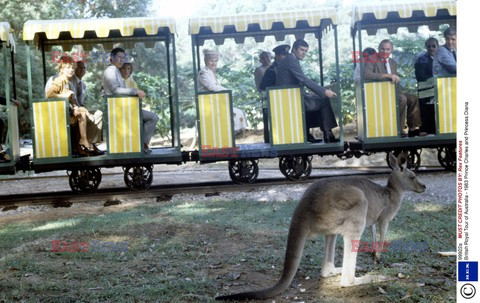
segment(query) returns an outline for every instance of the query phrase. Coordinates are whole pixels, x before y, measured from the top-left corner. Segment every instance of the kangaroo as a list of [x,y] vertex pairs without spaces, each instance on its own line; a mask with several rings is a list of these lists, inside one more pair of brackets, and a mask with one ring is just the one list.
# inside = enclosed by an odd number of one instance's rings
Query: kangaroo
[[[401,206],[402,201],[405,191],[411,191],[421,193],[425,191],[426,186],[418,181],[415,174],[406,167],[406,155],[400,154],[397,159],[391,152],[389,159],[393,166],[393,170],[385,187],[361,177],[335,178],[316,181],[306,190],[293,214],[289,230],[283,270],[280,280],[272,287],[261,290],[216,297],[216,300],[236,300],[267,299],[278,295],[288,287],[296,274],[307,238],[312,238],[318,235],[325,235],[325,251],[321,274],[322,278],[341,274],[341,287],[347,287],[374,282],[374,276],[355,277],[357,253],[352,250],[352,241],[360,240],[365,227],[371,226],[378,225],[380,230],[380,244],[384,241],[389,222],[394,218]],[[344,243],[343,264],[341,268],[335,268],[334,263],[335,242],[338,234],[343,235]],[[376,259],[380,259],[380,252],[376,252]]]

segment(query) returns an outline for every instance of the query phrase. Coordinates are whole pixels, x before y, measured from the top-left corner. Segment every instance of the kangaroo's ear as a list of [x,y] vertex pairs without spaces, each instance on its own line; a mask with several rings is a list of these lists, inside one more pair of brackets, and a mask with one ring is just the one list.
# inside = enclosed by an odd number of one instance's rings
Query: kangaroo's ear
[[402,171],[406,168],[407,164],[408,155],[406,153],[402,152],[398,155],[397,160],[397,164],[401,171]]
[[397,158],[395,157],[393,152],[390,152],[389,155],[389,162],[393,170],[400,170],[399,163],[397,160]]

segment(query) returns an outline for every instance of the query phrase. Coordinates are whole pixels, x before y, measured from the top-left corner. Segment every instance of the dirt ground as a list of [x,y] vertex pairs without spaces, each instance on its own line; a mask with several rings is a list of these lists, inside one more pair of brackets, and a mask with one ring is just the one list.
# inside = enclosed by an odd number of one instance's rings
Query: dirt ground
[[[130,244],[141,245],[138,249],[142,257],[133,257],[126,263],[114,263],[110,260],[75,260],[65,259],[62,263],[80,270],[102,268],[111,276],[127,276],[135,283],[145,283],[147,273],[153,276],[175,276],[186,281],[212,281],[210,287],[186,290],[180,289],[181,295],[177,299],[157,302],[210,302],[215,295],[261,288],[275,283],[283,260],[285,229],[277,231],[259,228],[249,233],[232,232],[231,228],[217,223],[198,219],[195,215],[186,215],[186,222],[176,222],[176,215],[169,211],[177,212],[187,207],[207,205],[218,208],[217,202],[236,200],[252,201],[274,211],[291,204],[302,194],[307,185],[292,184],[288,186],[261,189],[257,192],[241,193],[222,193],[218,196],[208,197],[204,195],[176,195],[168,202],[158,203],[156,199],[127,200],[118,205],[103,207],[103,202],[84,204],[75,204],[69,208],[54,208],[42,206],[28,208],[0,216],[0,230],[12,225],[29,224],[36,226],[47,226],[54,223],[83,218],[94,220],[138,211],[142,207],[153,208],[140,217],[149,216],[149,223],[135,225],[127,223],[114,230],[101,230],[93,232],[97,239],[129,239]],[[440,264],[419,266],[405,261],[393,263],[387,261],[375,266],[370,257],[364,254],[358,257],[357,275],[378,273],[387,270],[395,273],[389,275],[389,281],[351,288],[339,288],[339,276],[323,279],[319,277],[323,244],[309,241],[299,270],[289,288],[274,299],[256,302],[348,302],[392,302],[388,294],[402,292],[403,302],[451,302],[452,298],[418,300],[418,292],[429,294],[454,289],[454,264],[445,259]],[[414,205],[424,200],[444,206],[455,202],[455,174],[442,172],[422,176],[422,180],[427,186],[427,192],[421,195],[410,193],[405,196],[405,204]],[[38,275],[30,271],[14,278],[20,268],[11,267],[0,271],[0,278],[14,279],[19,283],[35,285],[54,280],[54,274]],[[10,250],[8,254],[29,255],[36,251],[40,259],[50,250],[48,238],[27,242]],[[151,249],[158,243],[166,243],[175,239],[182,239],[181,251],[176,255],[166,255],[162,260],[162,252]],[[66,229],[55,235],[66,240],[93,237],[88,233],[77,233],[73,230]],[[192,267],[191,273],[174,272],[177,266]],[[63,257],[53,256],[48,259],[51,264],[60,264]],[[75,292],[85,291],[80,284],[79,290],[72,290],[66,298],[75,297]],[[284,220],[285,214],[277,212],[270,216]],[[336,251],[337,266],[341,263],[341,251]],[[126,302],[145,302],[150,300],[140,298]],[[164,210],[162,204],[171,207],[170,211]],[[373,180],[382,183],[384,178],[377,178]],[[143,239],[151,239],[142,247]],[[105,299],[101,302],[112,302],[117,300]],[[249,219],[245,219],[243,225],[248,226]],[[262,255],[255,260],[254,255]],[[0,257],[0,266],[4,258]],[[414,292],[417,296],[413,299]]]

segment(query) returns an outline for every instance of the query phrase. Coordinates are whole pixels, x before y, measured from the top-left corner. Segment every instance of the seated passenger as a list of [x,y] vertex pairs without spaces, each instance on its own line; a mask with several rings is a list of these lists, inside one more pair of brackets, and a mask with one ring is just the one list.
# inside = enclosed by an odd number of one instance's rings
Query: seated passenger
[[456,29],[450,27],[445,30],[444,34],[445,40],[445,45],[439,47],[434,58],[433,63],[433,75],[437,76],[448,75],[456,75],[456,64],[457,60],[456,55]]
[[[88,141],[94,144],[99,143],[103,140],[103,133],[102,129],[103,125],[103,111],[97,110],[92,114],[87,110],[86,114],[87,118],[87,135]],[[74,77],[72,77],[71,82],[74,93],[76,105],[80,107],[85,107],[86,88],[86,84],[82,79],[86,72],[86,66],[84,62],[79,61],[76,66],[75,73]]]
[[[211,50],[203,49],[205,66],[199,71],[197,78],[197,84],[198,92],[215,92],[224,90],[228,89],[222,86],[221,86],[216,77],[216,72],[219,54],[216,52]],[[244,111],[233,106],[234,123],[234,127],[235,131],[239,131],[246,128],[247,124]]]
[[432,37],[425,41],[425,47],[427,52],[418,58],[415,63],[415,75],[418,82],[423,82],[433,77],[433,62],[438,46],[438,40]]
[[[376,62],[368,62],[365,64],[364,75],[364,80],[377,80],[390,79],[392,83],[399,84],[400,80],[397,74],[397,62],[392,58],[390,56],[393,51],[393,43],[389,40],[382,40],[379,45],[379,60]],[[425,136],[427,133],[420,132],[421,120],[418,98],[414,95],[410,94],[404,94],[399,88],[399,115],[401,131],[401,136],[406,137]],[[405,124],[405,119],[408,126],[408,134],[404,132]]]
[[133,72],[133,67],[131,63],[127,62],[126,63],[125,62],[120,70],[120,71],[125,82],[125,86],[128,88],[133,88],[138,89],[138,85],[137,84],[131,76]]
[[276,85],[276,75],[277,69],[279,62],[283,60],[287,55],[290,49],[290,46],[286,44],[282,45],[280,45],[274,48],[273,51],[275,54],[274,63],[269,66],[265,72],[261,80],[259,87],[260,90],[264,91],[267,87],[271,87]]
[[[373,57],[371,56],[377,52],[374,48],[369,47],[364,49],[362,53],[362,57],[359,60],[363,61],[364,64],[368,62],[374,63],[375,62],[379,60],[378,55],[377,57]],[[360,63],[355,64],[354,75],[354,83],[358,85],[359,85],[361,81],[360,76]]]
[[430,38],[425,41],[425,47],[427,52],[418,58],[415,63],[415,74],[418,82],[419,102],[421,114],[422,125],[420,130],[431,134],[436,134],[435,115],[435,110],[433,102],[434,96],[434,84],[432,80],[433,74],[433,62],[438,46],[438,40],[435,38]]
[[95,146],[88,141],[87,132],[87,111],[84,107],[80,107],[76,104],[75,95],[70,86],[70,81],[74,75],[76,64],[70,57],[62,57],[57,67],[58,75],[51,83],[47,90],[46,95],[47,98],[67,98],[70,104],[70,125],[78,125],[79,137],[78,143],[79,143],[78,149],[76,152],[81,155],[88,156],[94,156],[103,154],[103,152],[99,151]]
[[[2,110],[2,106],[6,106],[7,105],[7,101],[5,97],[4,96],[0,96],[0,163],[7,162],[11,160],[8,158],[7,149],[4,149],[4,148],[3,144],[6,142],[7,138],[8,122],[7,112]],[[10,99],[10,102],[14,105],[18,107],[22,104],[18,101],[14,99]]]
[[315,94],[304,93],[304,100],[306,115],[307,139],[309,142],[316,143],[321,141],[321,139],[317,139],[310,133],[308,129],[318,127],[322,130],[325,143],[340,142],[333,134],[332,129],[338,127],[332,107],[329,99],[335,97],[336,93],[329,89],[324,88],[305,76],[301,67],[299,61],[304,59],[308,50],[309,46],[306,41],[300,39],[295,41],[292,47],[292,52],[288,54],[278,65],[276,77],[276,85],[299,85],[308,87]]
[[[279,62],[284,59],[290,49],[290,46],[286,44],[280,45],[274,48],[273,51],[275,54],[275,60],[266,70],[264,74],[258,87],[260,91],[265,91],[267,87],[272,87],[276,85],[276,72]],[[265,143],[269,143],[268,109],[266,101],[263,105],[263,115],[264,131],[264,135]]]
[[261,66],[257,67],[254,71],[254,77],[257,90],[260,90],[260,84],[263,77],[266,71],[269,67],[271,64],[271,56],[269,52],[263,51],[259,56],[259,60],[261,64]]
[[[120,95],[120,94],[129,95],[136,95],[141,99],[145,98],[145,91],[135,88],[127,88],[123,77],[120,70],[124,64],[126,59],[126,54],[124,50],[120,48],[116,48],[111,51],[110,60],[111,63],[104,72],[103,79],[103,92],[105,96]],[[149,145],[151,139],[154,133],[159,118],[157,114],[144,110],[142,110],[144,133],[144,152],[150,155],[151,151]]]

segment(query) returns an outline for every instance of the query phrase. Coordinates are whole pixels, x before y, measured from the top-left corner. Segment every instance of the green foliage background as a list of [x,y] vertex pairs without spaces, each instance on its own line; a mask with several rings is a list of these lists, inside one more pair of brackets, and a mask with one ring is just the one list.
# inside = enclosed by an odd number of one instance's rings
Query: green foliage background
[[[170,1],[164,0],[131,1],[123,0],[76,0],[14,1],[0,0],[0,21],[8,21],[17,33],[16,73],[17,91],[18,98],[24,105],[20,123],[22,135],[29,132],[28,112],[28,92],[24,43],[21,39],[24,22],[31,19],[59,19],[150,16],[162,11],[162,7],[168,7]],[[246,0],[235,3],[225,0],[206,0],[195,6],[195,16],[243,14],[259,12],[311,9],[332,6],[337,8],[339,16],[338,35],[340,67],[340,79],[336,78],[333,32],[327,32],[322,41],[324,68],[324,84],[328,85],[334,82],[340,82],[343,106],[342,111],[345,123],[355,122],[355,98],[353,86],[352,41],[350,35],[350,6],[343,6],[341,1],[328,1],[322,4],[304,0],[286,2],[275,0]],[[204,47],[220,50],[221,55],[218,72],[219,79],[223,85],[233,91],[235,105],[245,110],[251,127],[257,127],[261,120],[261,97],[254,87],[253,70],[259,65],[258,56],[261,51],[273,49],[278,44],[285,43],[292,44],[296,37],[286,36],[284,41],[276,41],[271,37],[267,37],[264,42],[258,43],[248,37],[243,44],[237,44],[227,39],[224,44],[219,46],[207,41]],[[141,89],[148,93],[144,103],[159,115],[161,119],[157,127],[157,134],[170,137],[170,127],[165,52],[165,46],[161,43],[157,43],[154,48],[148,49],[138,43],[133,49],[127,50],[134,60],[134,78]],[[405,89],[414,92],[416,83],[414,79],[413,64],[415,57],[422,53],[424,41],[431,36],[437,37],[442,45],[443,41],[439,33],[422,29],[413,34],[401,29],[397,35],[388,35],[386,31],[379,31],[376,36],[363,36],[362,45],[377,48],[378,42],[385,38],[390,38],[394,44],[393,56],[399,63],[399,72]],[[178,90],[179,94],[181,127],[194,127],[195,121],[194,86],[190,37],[188,33],[188,18],[177,18],[177,50]],[[100,96],[102,73],[108,64],[98,62],[88,64],[85,79],[88,91],[87,102],[89,109],[103,109],[104,105]],[[310,43],[310,49],[306,59],[302,63],[305,73],[315,81],[320,82],[318,59],[318,43],[315,37],[307,35],[305,39]],[[32,51],[33,98],[43,97],[43,76],[40,51]],[[47,76],[55,75],[54,65],[47,61]]]

